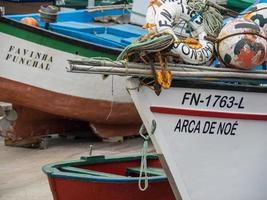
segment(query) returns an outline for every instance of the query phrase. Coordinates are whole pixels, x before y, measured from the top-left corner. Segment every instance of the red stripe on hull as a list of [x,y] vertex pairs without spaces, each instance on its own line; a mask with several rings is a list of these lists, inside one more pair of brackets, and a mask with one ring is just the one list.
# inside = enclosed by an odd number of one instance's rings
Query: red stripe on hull
[[206,117],[222,118],[231,119],[251,120],[256,120],[267,121],[267,115],[261,114],[247,113],[249,114],[243,113],[239,113],[221,112],[215,111],[199,110],[189,109],[173,108],[161,107],[155,106],[151,106],[150,108],[151,112],[164,114],[179,115],[193,116]]

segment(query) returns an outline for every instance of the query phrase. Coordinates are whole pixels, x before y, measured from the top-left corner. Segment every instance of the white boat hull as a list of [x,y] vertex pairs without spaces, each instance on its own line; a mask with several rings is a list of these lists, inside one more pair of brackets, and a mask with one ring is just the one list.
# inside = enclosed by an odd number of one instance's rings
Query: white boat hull
[[[142,119],[147,129],[151,131],[151,124],[152,120],[156,121],[157,127],[152,140],[158,152],[163,154],[175,183],[174,189],[180,191],[175,195],[185,200],[214,200],[237,199],[248,200],[252,199],[257,200],[265,200],[267,197],[267,192],[266,188],[267,182],[267,131],[267,109],[266,105],[267,99],[266,91],[239,91],[230,87],[220,86],[216,88],[205,86],[202,88],[196,84],[195,86],[188,86],[171,87],[171,89],[165,90],[158,96],[150,89],[146,87],[142,87],[138,90],[131,90],[131,95]],[[137,86],[139,81],[135,79],[131,79],[130,84],[133,88]]]
[[13,104],[57,115],[66,118],[83,120],[89,122],[94,131],[102,137],[108,137],[136,135],[140,122],[138,114],[125,88],[126,77],[120,77],[110,76],[104,79],[102,75],[90,75],[90,77],[86,74],[67,72],[68,62],[69,59],[84,59],[85,57],[54,48],[49,47],[49,43],[42,44],[33,42],[1,32],[0,33],[0,81],[1,79],[0,87],[1,89],[0,100],[13,103]]

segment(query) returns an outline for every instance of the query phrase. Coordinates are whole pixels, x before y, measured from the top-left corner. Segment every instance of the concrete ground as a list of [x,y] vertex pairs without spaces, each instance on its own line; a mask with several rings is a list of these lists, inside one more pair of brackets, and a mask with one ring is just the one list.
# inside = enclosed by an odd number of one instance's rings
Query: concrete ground
[[[120,155],[139,153],[142,147],[143,141],[141,138],[137,138],[127,139],[123,142],[111,143],[96,141],[80,140],[57,138],[48,139],[47,148],[43,150],[37,149],[30,149],[15,147],[11,147],[5,146],[3,138],[0,138],[0,200],[53,200],[48,183],[46,175],[41,170],[42,166],[48,163],[65,160],[76,160],[82,155],[89,155],[89,146],[93,144],[93,155],[115,155],[122,154]],[[153,151],[152,146],[149,151]]]

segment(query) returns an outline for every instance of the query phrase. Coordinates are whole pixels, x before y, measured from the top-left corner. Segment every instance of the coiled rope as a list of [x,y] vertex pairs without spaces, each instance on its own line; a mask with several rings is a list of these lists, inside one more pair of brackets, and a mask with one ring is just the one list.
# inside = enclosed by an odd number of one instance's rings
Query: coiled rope
[[172,35],[168,34],[160,33],[161,34],[156,34],[152,39],[148,39],[144,41],[140,40],[136,41],[136,42],[129,45],[123,50],[117,58],[117,61],[123,60],[128,58],[131,54],[138,53],[153,53],[161,51],[169,47],[174,43],[174,39]]
[[219,10],[216,9],[207,5],[206,3],[200,1],[192,0],[194,1],[189,1],[188,4],[191,7],[203,17],[203,25],[205,32],[209,35],[214,36],[212,37],[217,37],[219,33],[222,28],[223,24],[223,17],[219,11]]

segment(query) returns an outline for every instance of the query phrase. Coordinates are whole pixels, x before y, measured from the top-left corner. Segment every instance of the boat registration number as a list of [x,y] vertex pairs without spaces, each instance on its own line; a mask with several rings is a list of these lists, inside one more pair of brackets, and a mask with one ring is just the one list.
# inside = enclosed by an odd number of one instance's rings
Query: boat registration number
[[199,106],[199,105],[208,107],[213,108],[232,108],[243,109],[245,108],[244,103],[244,97],[240,96],[242,97],[229,96],[216,94],[205,94],[199,93],[185,92],[183,96],[181,104],[183,105],[192,106]]

